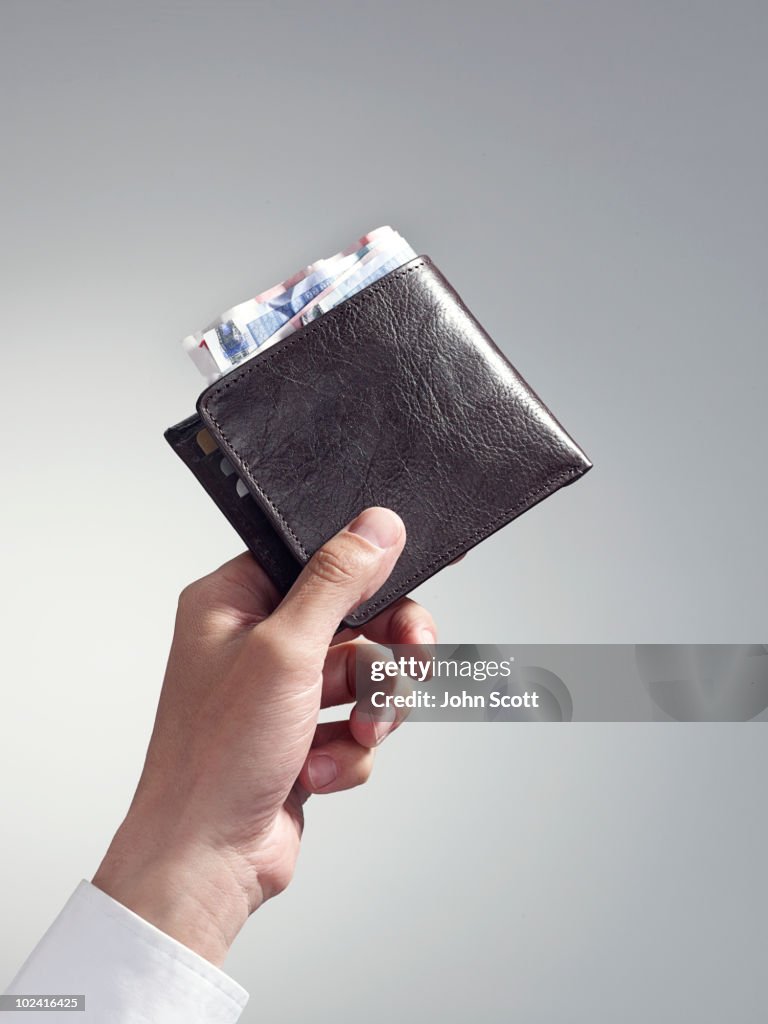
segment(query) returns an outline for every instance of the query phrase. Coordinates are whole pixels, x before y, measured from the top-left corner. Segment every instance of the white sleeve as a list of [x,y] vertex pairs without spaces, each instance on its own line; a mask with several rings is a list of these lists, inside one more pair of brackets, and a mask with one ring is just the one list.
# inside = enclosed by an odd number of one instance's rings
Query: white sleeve
[[248,999],[248,993],[220,969],[122,905],[83,879],[6,990],[6,994],[33,995],[85,995],[85,1011],[21,1010],[1,1014],[1,1023],[52,1024],[57,1020],[73,1024],[227,1024],[236,1023]]

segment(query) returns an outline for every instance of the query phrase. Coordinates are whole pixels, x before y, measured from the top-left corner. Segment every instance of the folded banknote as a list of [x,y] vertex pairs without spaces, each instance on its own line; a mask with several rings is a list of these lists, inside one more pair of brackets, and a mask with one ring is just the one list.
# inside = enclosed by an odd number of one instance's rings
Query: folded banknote
[[201,372],[210,383],[260,351],[287,336],[393,270],[414,258],[416,253],[400,234],[388,225],[365,234],[346,249],[303,268],[287,279],[254,297],[224,312],[204,329],[185,338],[182,343]]

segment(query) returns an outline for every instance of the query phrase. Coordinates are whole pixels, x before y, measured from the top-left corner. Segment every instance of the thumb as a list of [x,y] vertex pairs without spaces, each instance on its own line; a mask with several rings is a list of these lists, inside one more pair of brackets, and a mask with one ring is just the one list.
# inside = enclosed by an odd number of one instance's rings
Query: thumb
[[403,549],[405,541],[405,527],[399,516],[387,508],[373,507],[365,510],[351,523],[316,551],[291,589],[271,617],[275,625],[280,624],[292,636],[297,634],[306,641],[327,647],[340,622],[346,614],[375,593],[388,577]]

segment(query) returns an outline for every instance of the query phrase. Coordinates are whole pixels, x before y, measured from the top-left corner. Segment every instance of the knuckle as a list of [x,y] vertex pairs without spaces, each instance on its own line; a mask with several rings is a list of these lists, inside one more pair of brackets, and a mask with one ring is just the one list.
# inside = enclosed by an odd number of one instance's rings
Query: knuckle
[[348,584],[357,578],[362,567],[362,555],[354,545],[342,543],[323,546],[316,552],[312,561],[312,570],[315,578],[329,584],[338,586]]
[[194,581],[185,586],[180,593],[178,600],[178,609],[180,613],[187,614],[197,617],[210,610],[218,601],[220,593],[216,578],[212,574]]
[[257,652],[259,662],[274,668],[283,664],[288,660],[289,648],[285,634],[280,632],[268,619],[251,629],[249,640],[249,646],[252,652]]
[[197,580],[186,585],[181,591],[178,598],[178,608],[179,612],[183,613],[198,607],[201,603],[202,599],[202,594],[203,580]]

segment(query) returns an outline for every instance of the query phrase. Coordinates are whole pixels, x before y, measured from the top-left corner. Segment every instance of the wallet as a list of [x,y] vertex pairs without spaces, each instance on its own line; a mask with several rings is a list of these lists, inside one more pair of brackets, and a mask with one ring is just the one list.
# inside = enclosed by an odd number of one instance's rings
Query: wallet
[[396,510],[408,531],[405,548],[386,584],[342,621],[355,629],[506,524],[591,468],[591,462],[506,358],[428,256],[419,256],[358,292],[318,318],[228,372],[199,395],[196,414],[168,429],[164,436],[229,521],[282,594],[286,592],[314,551],[367,507],[377,505]]

